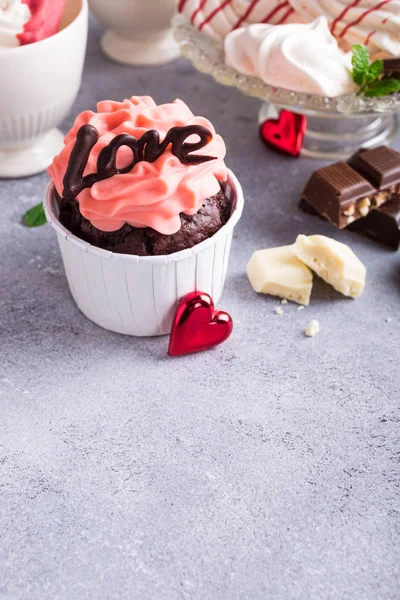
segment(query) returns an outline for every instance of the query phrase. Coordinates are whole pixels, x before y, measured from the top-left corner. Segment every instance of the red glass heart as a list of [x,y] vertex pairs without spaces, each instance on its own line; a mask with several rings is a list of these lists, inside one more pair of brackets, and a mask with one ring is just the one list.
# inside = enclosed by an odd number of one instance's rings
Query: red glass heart
[[279,119],[270,119],[265,121],[260,128],[260,135],[265,144],[296,158],[299,157],[304,141],[304,137],[307,126],[307,121],[306,116],[290,112],[286,110],[282,110],[279,115]]
[[214,310],[214,304],[212,298],[206,293],[196,291],[190,293],[182,299],[178,307],[173,324],[171,334],[168,354],[171,356],[177,356],[206,350],[224,342],[231,335],[233,328],[233,323],[229,314],[223,311],[218,311]]

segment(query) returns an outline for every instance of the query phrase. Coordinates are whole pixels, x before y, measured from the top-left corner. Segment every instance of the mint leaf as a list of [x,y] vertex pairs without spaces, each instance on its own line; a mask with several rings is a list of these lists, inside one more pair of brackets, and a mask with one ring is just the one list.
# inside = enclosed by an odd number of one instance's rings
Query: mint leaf
[[368,83],[370,83],[376,80],[383,71],[384,67],[384,65],[383,60],[376,60],[370,65],[368,69],[367,76]]
[[384,65],[383,60],[377,60],[370,64],[369,51],[364,45],[353,45],[353,52],[352,60],[353,72],[353,79],[360,87],[358,95],[364,94],[367,97],[374,97],[383,96],[400,91],[400,80],[396,79],[382,79],[382,75],[384,70]]
[[365,97],[373,97],[384,96],[393,93],[400,92],[400,80],[392,78],[390,79],[385,79],[373,82],[368,87],[365,92]]
[[44,225],[46,222],[46,217],[44,212],[43,203],[41,203],[29,209],[23,216],[23,221],[27,227],[36,227]]
[[368,50],[365,46],[361,45],[354,45],[353,48],[352,64],[353,68],[353,79],[357,84],[361,86],[365,84],[366,75],[370,67],[369,62],[369,54]]

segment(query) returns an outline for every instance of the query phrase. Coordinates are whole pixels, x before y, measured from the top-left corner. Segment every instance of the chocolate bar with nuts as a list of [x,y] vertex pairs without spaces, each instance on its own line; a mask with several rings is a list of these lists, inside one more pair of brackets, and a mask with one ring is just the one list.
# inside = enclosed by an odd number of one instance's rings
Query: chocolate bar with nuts
[[356,231],[364,234],[378,241],[395,250],[398,250],[400,245],[400,195],[394,194],[391,199],[379,208],[370,212],[368,216],[353,223],[350,227]]
[[340,162],[315,171],[306,186],[301,198],[314,208],[317,212],[339,228],[344,228],[357,219],[367,215],[372,204],[372,199],[379,191],[361,175],[346,163]]
[[383,205],[392,195],[400,192],[400,153],[383,146],[372,150],[360,149],[347,163],[343,162],[336,163],[315,171],[306,186],[302,195],[302,199],[322,216],[338,227],[343,228],[366,216],[373,210]]
[[[349,229],[365,235],[385,245],[394,250],[398,250],[400,246],[400,196],[393,195],[391,199],[382,206],[370,212],[367,217],[357,220],[349,226]],[[323,218],[316,210],[303,199],[300,202],[300,208],[308,214]]]

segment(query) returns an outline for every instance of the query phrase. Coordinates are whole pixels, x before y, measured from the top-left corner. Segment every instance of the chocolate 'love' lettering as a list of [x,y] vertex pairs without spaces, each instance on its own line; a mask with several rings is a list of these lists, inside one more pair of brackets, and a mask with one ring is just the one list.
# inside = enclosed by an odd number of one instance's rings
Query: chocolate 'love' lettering
[[[81,127],[78,131],[75,144],[72,150],[66,172],[63,181],[64,186],[63,195],[64,199],[74,199],[83,190],[92,186],[96,183],[109,178],[117,174],[124,174],[130,172],[139,161],[155,162],[165,151],[171,143],[171,151],[184,165],[195,165],[214,160],[215,157],[204,155],[193,155],[192,153],[206,146],[212,140],[212,134],[207,128],[197,125],[174,127],[169,130],[164,140],[160,143],[160,134],[155,130],[149,130],[139,139],[129,134],[121,134],[115,137],[99,154],[97,162],[97,172],[83,176],[91,152],[99,139],[99,133],[95,127],[89,124]],[[132,152],[132,160],[128,166],[119,170],[116,165],[118,149],[124,146],[130,148]],[[192,135],[196,135],[200,138],[198,142],[190,143],[185,141]]]

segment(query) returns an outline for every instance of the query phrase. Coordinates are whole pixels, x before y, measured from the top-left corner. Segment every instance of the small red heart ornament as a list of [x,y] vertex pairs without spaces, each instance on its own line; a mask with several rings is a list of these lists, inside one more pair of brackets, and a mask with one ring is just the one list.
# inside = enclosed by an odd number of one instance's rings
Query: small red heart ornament
[[285,110],[280,111],[279,119],[268,119],[260,126],[260,135],[264,143],[282,152],[290,155],[296,158],[299,157],[304,141],[304,137],[307,126],[307,120],[305,116]]
[[228,339],[232,332],[233,328],[233,323],[229,314],[223,311],[218,311],[214,310],[214,304],[210,295],[206,293],[196,291],[190,293],[183,298],[178,307],[173,324],[171,334],[168,354],[171,356],[177,356],[206,350],[224,342]]

